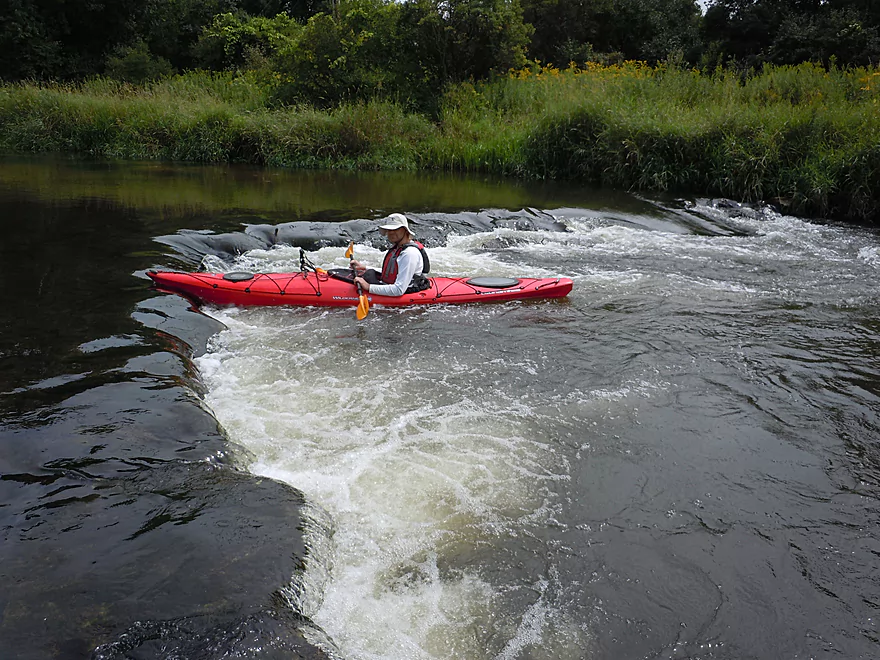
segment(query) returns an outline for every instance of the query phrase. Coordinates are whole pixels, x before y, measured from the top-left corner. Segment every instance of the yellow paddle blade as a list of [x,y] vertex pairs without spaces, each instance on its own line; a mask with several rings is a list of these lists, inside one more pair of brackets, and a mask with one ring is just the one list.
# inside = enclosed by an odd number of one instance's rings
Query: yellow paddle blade
[[353,241],[351,241],[344,255],[347,259],[351,259],[353,255]]
[[359,302],[356,313],[357,320],[363,320],[367,315],[369,311],[369,302],[366,295],[362,294],[359,298]]

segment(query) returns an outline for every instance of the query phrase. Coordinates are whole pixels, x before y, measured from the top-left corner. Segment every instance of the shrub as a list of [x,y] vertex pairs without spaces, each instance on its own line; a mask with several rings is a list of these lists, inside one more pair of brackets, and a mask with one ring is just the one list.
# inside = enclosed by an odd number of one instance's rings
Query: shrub
[[152,54],[145,42],[140,41],[133,45],[120,48],[112,55],[107,58],[106,69],[107,76],[116,80],[138,84],[140,84],[173,74],[173,68],[168,60]]

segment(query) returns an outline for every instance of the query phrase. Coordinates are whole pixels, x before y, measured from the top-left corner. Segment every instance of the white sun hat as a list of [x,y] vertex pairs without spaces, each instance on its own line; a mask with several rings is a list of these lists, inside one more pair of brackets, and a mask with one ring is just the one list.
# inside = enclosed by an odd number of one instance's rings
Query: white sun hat
[[405,228],[411,236],[413,232],[409,226],[407,218],[402,214],[398,213],[394,213],[389,215],[384,224],[379,227],[382,230],[391,231],[400,228]]

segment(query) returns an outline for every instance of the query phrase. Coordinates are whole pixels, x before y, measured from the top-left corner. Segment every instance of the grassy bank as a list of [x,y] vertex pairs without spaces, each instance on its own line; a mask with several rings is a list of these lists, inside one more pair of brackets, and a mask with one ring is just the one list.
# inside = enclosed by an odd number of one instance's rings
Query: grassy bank
[[769,69],[744,81],[729,75],[706,76],[693,71],[628,63],[620,66],[591,66],[578,70],[528,69],[483,85],[462,85],[446,92],[440,117],[433,121],[386,102],[349,105],[327,113],[305,108],[273,107],[271,79],[227,74],[189,73],[139,88],[100,79],[76,86],[0,86],[0,149],[18,152],[68,152],[104,158],[153,159],[207,162],[237,161],[285,167],[418,170],[427,169],[482,171],[526,177],[575,178],[623,189],[718,195],[746,201],[772,200],[795,213],[876,223],[880,204],[880,68],[828,72],[810,65]]

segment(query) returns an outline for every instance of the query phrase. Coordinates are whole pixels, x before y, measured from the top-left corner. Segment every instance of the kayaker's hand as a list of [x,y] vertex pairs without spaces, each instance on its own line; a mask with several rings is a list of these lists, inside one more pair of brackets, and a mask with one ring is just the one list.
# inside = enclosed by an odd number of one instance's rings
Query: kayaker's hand
[[354,269],[357,271],[361,271],[365,270],[365,267],[359,262],[355,260],[350,260],[350,268]]
[[354,281],[356,285],[360,285],[363,291],[368,292],[370,289],[370,284],[362,277],[355,277]]

